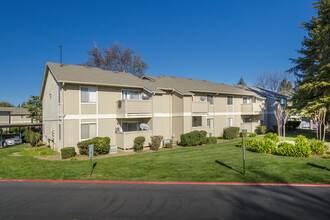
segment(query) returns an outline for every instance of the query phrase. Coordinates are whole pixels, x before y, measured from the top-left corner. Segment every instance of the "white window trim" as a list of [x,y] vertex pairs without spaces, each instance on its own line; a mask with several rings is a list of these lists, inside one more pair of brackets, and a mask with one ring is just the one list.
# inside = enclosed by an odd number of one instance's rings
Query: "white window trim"
[[[234,104],[234,97],[232,96],[226,96],[226,102],[227,106],[233,106]],[[228,97],[231,97],[232,99],[232,104],[228,104]]]
[[[80,105],[83,104],[98,104],[98,87],[92,86],[84,86],[80,85],[79,88],[79,101]],[[81,88],[95,88],[96,90],[96,102],[82,102],[81,99],[81,92],[82,92]]]
[[[246,97],[246,96],[242,98],[243,102],[243,104],[252,104],[253,102],[252,98],[250,97]],[[244,103],[244,99],[250,99],[250,102],[248,103]]]
[[[138,89],[121,89],[121,95],[120,93],[121,97],[121,100],[142,100],[142,91]],[[123,91],[136,91],[140,93],[139,95],[139,99],[123,99]]]
[[[234,118],[232,117],[227,117],[226,122],[227,123],[227,127],[233,127],[234,125]],[[228,122],[229,122],[228,119],[232,119],[232,125],[230,126]]]
[[96,124],[96,136],[94,137],[98,137],[98,122],[96,121],[91,121],[89,122],[80,122],[79,125],[79,142],[91,139],[91,138],[86,139],[82,139],[81,136],[81,125],[84,124]]
[[[212,117],[213,118],[210,117],[208,118],[206,118],[206,126],[211,130],[215,129],[214,128],[214,118]],[[207,121],[208,119],[212,119],[213,121],[213,127],[211,128],[207,125]]]

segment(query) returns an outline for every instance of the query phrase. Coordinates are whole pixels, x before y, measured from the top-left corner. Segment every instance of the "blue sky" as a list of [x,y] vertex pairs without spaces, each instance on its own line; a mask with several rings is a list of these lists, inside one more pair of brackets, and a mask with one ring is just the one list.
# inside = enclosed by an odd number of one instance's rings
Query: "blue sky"
[[208,80],[230,84],[237,83],[242,75],[248,84],[253,84],[255,77],[262,72],[284,71],[293,66],[288,59],[297,56],[296,50],[300,49],[302,40],[306,32],[300,28],[300,23],[306,21],[317,14],[312,8],[312,0],[236,0],[226,1],[222,0],[214,1],[145,1],[141,0],[131,1],[7,1],[0,4],[0,100],[8,101],[16,105],[28,99],[29,95],[39,95],[46,61],[59,62],[59,52],[58,45],[63,45],[63,63],[72,64],[84,63],[88,57],[86,51],[93,47],[93,42],[98,42],[100,48],[111,45],[115,41],[135,48],[142,56],[149,66],[147,73],[157,75],[169,75]]

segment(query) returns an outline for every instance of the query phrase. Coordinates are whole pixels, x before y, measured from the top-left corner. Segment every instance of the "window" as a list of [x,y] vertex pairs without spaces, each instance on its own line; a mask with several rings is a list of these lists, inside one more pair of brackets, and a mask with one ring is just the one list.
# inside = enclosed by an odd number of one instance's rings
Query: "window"
[[138,131],[139,129],[139,124],[135,122],[136,123],[128,122],[123,122],[122,124],[122,128],[123,132],[134,131]]
[[62,87],[60,83],[59,87],[58,100],[59,105],[61,102],[61,89]]
[[207,98],[207,100],[210,104],[211,105],[215,104],[214,103],[214,96],[208,95]]
[[243,100],[243,104],[247,104],[251,103],[251,98],[249,97],[244,97]]
[[81,102],[86,103],[96,103],[96,88],[92,87],[81,87]]
[[122,93],[122,99],[125,100],[139,100],[140,98],[140,91],[128,90],[123,90]]
[[233,118],[227,118],[227,127],[232,127],[233,125]]
[[209,118],[208,120],[207,118],[207,127],[211,129],[213,129],[213,122],[214,122],[213,118]]
[[87,124],[81,124],[81,139],[90,139],[96,137],[96,123],[91,123]]
[[285,99],[281,99],[280,102],[281,105],[285,105],[286,104],[286,100]]
[[61,124],[59,124],[58,138],[60,141],[61,139]]
[[202,116],[193,116],[192,119],[192,127],[198,127],[202,126]]
[[227,105],[233,105],[233,96],[227,96]]
[[252,122],[252,118],[243,118],[243,123],[247,123]]

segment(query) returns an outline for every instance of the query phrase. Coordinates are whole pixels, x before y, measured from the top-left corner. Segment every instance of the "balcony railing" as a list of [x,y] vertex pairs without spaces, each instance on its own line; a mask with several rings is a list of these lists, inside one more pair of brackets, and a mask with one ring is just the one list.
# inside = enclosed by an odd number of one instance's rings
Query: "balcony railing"
[[261,125],[260,124],[259,122],[245,122],[247,123],[242,123],[240,124],[240,128],[241,130],[245,130],[250,133],[255,132],[256,132],[257,127]]
[[124,150],[128,150],[133,148],[134,146],[134,139],[139,136],[141,136],[145,137],[145,141],[144,145],[147,146],[148,146],[151,141],[152,131],[153,130],[149,130],[147,131],[137,131],[121,132],[117,132],[116,135],[116,139],[117,147],[118,147]]
[[152,101],[150,100],[119,100],[117,103],[117,114],[124,118],[135,117],[151,117],[152,115]]
[[260,103],[250,103],[246,104],[241,104],[241,114],[244,115],[257,115],[262,113],[262,104]]

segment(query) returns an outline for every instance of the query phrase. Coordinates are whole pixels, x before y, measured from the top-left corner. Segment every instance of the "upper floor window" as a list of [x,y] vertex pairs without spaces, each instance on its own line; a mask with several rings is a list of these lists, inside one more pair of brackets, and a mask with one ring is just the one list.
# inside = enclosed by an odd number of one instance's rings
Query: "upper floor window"
[[125,100],[139,100],[140,98],[140,91],[130,90],[123,90],[122,93],[122,99]]
[[215,104],[214,103],[214,96],[208,95],[207,98],[207,100],[210,104],[211,105]]
[[96,103],[96,88],[92,87],[81,87],[81,102],[86,103]]
[[227,96],[227,105],[233,105],[233,96]]
[[85,124],[81,124],[81,139],[90,139],[96,137],[96,123],[83,123]]
[[251,103],[251,98],[249,97],[244,97],[243,100],[243,104],[247,104]]
[[59,87],[58,100],[59,105],[61,102],[61,89],[62,87],[60,83]]

